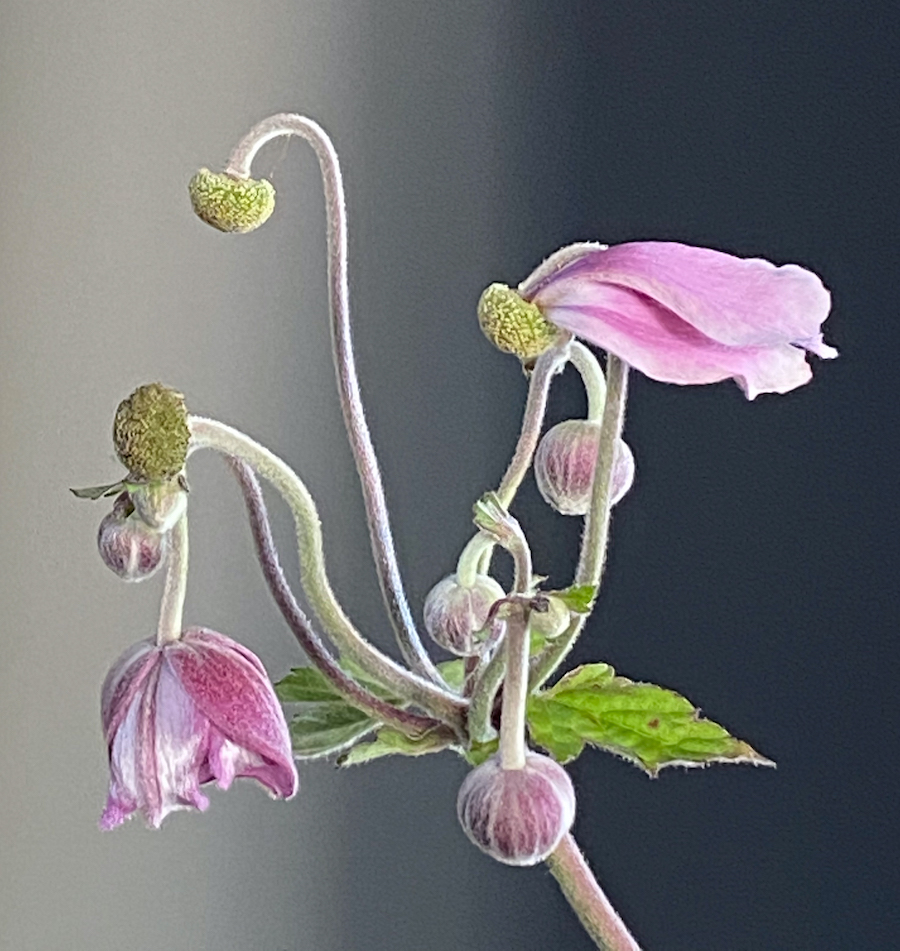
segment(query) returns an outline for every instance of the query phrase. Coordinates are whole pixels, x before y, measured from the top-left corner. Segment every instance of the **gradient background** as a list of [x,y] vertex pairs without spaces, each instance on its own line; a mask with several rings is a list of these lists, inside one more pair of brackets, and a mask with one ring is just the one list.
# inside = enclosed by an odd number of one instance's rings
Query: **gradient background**
[[[303,767],[300,796],[274,805],[249,783],[216,795],[207,815],[175,814],[157,834],[136,823],[104,836],[95,827],[107,788],[97,700],[104,672],[124,647],[154,631],[160,584],[120,585],[95,556],[94,534],[105,507],[74,500],[65,489],[119,477],[108,435],[114,406],[139,383],[159,378],[184,390],[192,409],[240,426],[294,463],[320,503],[333,582],[351,616],[386,648],[390,643],[369,561],[359,495],[334,393],[325,308],[323,205],[312,152],[302,143],[268,145],[254,166],[280,189],[279,211],[263,231],[241,239],[216,234],[192,218],[184,186],[198,165],[217,165],[251,124],[275,110],[305,111],[330,129],[344,161],[349,196],[357,357],[414,609],[468,539],[471,501],[498,481],[514,443],[526,384],[517,366],[482,341],[472,311],[489,281],[519,282],[547,253],[572,240],[672,239],[803,264],[823,274],[836,299],[826,336],[843,354],[800,391],[747,404],[733,383],[683,391],[635,377],[626,430],[639,464],[637,486],[614,517],[612,558],[600,607],[576,654],[678,689],[780,764],[777,771],[724,767],[647,779],[633,767],[592,750],[571,768],[581,798],[576,832],[613,899],[648,950],[888,949],[897,940],[897,658],[898,30],[897,4],[846,0],[722,2],[424,2],[417,0],[127,1],[0,0],[0,605],[0,949],[22,951],[574,949],[591,947],[546,871],[504,869],[472,849],[457,826],[453,803],[465,766],[450,754],[337,771],[323,762]],[[255,568],[237,491],[216,458],[192,460],[192,570],[186,618],[244,639],[277,677],[299,658]],[[516,510],[538,548],[536,567],[563,584],[570,574],[580,525],[551,514],[528,485]],[[584,410],[578,382],[568,376],[553,391],[554,419]],[[279,506],[276,526],[291,570],[290,527]]]

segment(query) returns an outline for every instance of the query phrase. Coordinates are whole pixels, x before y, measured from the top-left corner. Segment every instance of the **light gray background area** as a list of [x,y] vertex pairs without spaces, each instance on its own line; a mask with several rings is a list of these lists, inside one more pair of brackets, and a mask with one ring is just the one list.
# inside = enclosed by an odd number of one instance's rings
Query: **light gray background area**
[[[221,236],[192,218],[184,186],[197,166],[218,164],[252,123],[277,110],[305,111],[331,131],[345,164],[351,219],[351,273],[359,367],[414,609],[468,539],[471,501],[498,481],[513,445],[526,384],[519,369],[483,342],[473,316],[478,293],[493,280],[515,283],[556,247],[575,240],[673,239],[804,264],[822,273],[836,294],[827,336],[843,353],[800,392],[748,405],[731,383],[687,392],[635,379],[627,429],[638,460],[638,484],[617,515],[607,589],[576,660],[607,659],[626,675],[673,686],[780,763],[778,772],[727,768],[647,779],[631,767],[593,751],[572,767],[580,799],[577,833],[622,912],[650,951],[781,951],[891,948],[897,932],[896,893],[897,252],[898,14],[889,2],[422,2],[418,0],[0,2],[0,951],[414,951],[589,948],[546,870],[511,870],[489,862],[463,839],[453,808],[465,766],[451,755],[337,771],[325,762],[302,767],[298,798],[274,804],[248,782],[217,795],[206,815],[176,814],[156,833],[135,822],[107,835],[96,830],[107,781],[97,702],[104,673],[123,648],[154,631],[160,583],[123,586],[99,563],[93,540],[104,504],[74,501],[65,488],[118,478],[108,434],[115,405],[139,383],[159,379],[184,390],[192,410],[238,425],[295,464],[319,501],[333,582],[351,617],[390,650],[369,560],[359,495],[335,397],[326,320],[323,206],[313,154],[302,142],[267,145],[256,166],[280,191],[276,216],[256,235]],[[191,460],[192,563],[186,618],[244,640],[277,677],[300,657],[262,587],[236,489],[218,459]],[[537,540],[537,569],[565,584],[579,525],[551,515],[527,485],[517,512]],[[554,419],[584,410],[576,382],[566,377],[552,399]],[[288,569],[296,570],[287,518],[273,510]]]

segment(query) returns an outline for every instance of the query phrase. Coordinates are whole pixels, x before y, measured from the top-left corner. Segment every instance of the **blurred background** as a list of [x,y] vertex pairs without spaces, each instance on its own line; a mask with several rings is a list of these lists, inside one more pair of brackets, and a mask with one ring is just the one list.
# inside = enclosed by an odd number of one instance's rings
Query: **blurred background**
[[[351,220],[351,273],[358,361],[410,598],[416,610],[470,535],[470,504],[499,480],[515,441],[526,384],[518,365],[482,340],[473,312],[480,291],[493,280],[516,284],[552,250],[575,240],[669,239],[802,264],[822,274],[836,302],[825,336],[843,352],[800,391],[747,403],[734,383],[684,390],[634,378],[626,432],[639,464],[635,489],[616,511],[606,588],[575,660],[608,660],[624,675],[676,688],[780,765],[777,771],[737,767],[663,773],[657,781],[595,750],[571,768],[580,797],[576,833],[612,898],[647,950],[888,949],[897,935],[897,434],[898,14],[895,4],[846,0],[594,2],[365,0],[208,0],[204,3],[5,0],[0,5],[0,625],[0,950],[30,951],[518,949],[591,948],[546,870],[499,867],[468,844],[455,820],[455,796],[466,766],[451,754],[338,770],[326,762],[302,766],[300,796],[274,805],[250,782],[213,797],[206,815],[176,813],[155,833],[136,821],[108,835],[96,829],[108,778],[97,709],[101,680],[122,649],[154,631],[161,583],[123,586],[100,564],[93,539],[106,504],[76,501],[66,489],[119,478],[108,434],[115,405],[139,383],[160,380],[184,390],[191,408],[242,428],[292,462],[320,504],[332,580],[351,617],[386,649],[393,650],[369,560],[360,496],[336,401],[326,316],[323,202],[313,153],[300,141],[267,145],[254,167],[279,189],[279,209],[264,230],[243,238],[220,235],[192,218],[185,184],[199,165],[219,166],[249,126],[274,111],[304,111],[331,131],[344,162]],[[301,659],[262,585],[237,491],[219,459],[191,460],[192,566],[186,618],[244,640],[277,678]],[[529,482],[515,509],[537,548],[536,568],[562,584],[571,574],[580,525],[549,512]],[[578,381],[568,373],[552,391],[553,420],[584,412]],[[287,568],[296,570],[286,512],[272,505]]]

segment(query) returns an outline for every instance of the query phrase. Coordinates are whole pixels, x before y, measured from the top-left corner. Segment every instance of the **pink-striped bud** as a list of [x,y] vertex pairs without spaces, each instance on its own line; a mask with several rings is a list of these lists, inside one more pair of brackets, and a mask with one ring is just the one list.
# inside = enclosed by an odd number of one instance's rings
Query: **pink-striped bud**
[[[585,515],[589,508],[599,446],[600,424],[589,420],[568,420],[555,425],[544,435],[535,454],[534,465],[535,478],[541,495],[555,509],[563,515]],[[612,476],[611,504],[616,504],[630,490],[635,474],[634,456],[628,446],[621,438],[617,444]]]
[[135,514],[134,506],[128,492],[123,492],[117,497],[112,511],[102,520],[98,532],[98,549],[104,563],[123,580],[134,582],[145,580],[155,573],[164,559],[168,548],[167,536],[151,528]]
[[491,577],[479,574],[472,585],[464,585],[455,574],[446,577],[432,588],[427,597],[424,606],[424,623],[429,636],[439,645],[459,656],[468,656],[480,654],[483,648],[483,640],[477,636],[485,626],[491,608],[495,602],[505,597],[502,587]]
[[503,770],[499,756],[492,757],[470,772],[463,783],[458,794],[457,809],[459,820],[468,838],[485,853],[503,863],[516,866],[531,866],[545,860],[555,849],[574,821],[576,803],[574,790],[567,772],[549,757],[528,751],[524,768]]

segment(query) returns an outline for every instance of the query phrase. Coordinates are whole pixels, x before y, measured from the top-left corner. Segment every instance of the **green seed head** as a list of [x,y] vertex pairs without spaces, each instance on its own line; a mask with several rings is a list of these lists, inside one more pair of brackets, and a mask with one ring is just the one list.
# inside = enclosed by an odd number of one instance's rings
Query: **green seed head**
[[171,479],[184,468],[190,435],[187,420],[187,412],[182,394],[157,383],[140,386],[126,399],[121,402],[115,414],[113,435],[116,452],[135,482],[152,482]]
[[545,318],[536,305],[522,299],[514,290],[503,284],[496,283],[489,286],[482,294],[478,304],[478,317],[481,328],[490,341],[500,350],[514,354],[527,366],[556,342],[560,330]]
[[271,183],[264,179],[239,179],[223,173],[216,173],[204,168],[195,174],[189,184],[189,192],[194,211],[204,221],[223,232],[244,233],[254,230],[268,220],[274,209],[275,191]]

